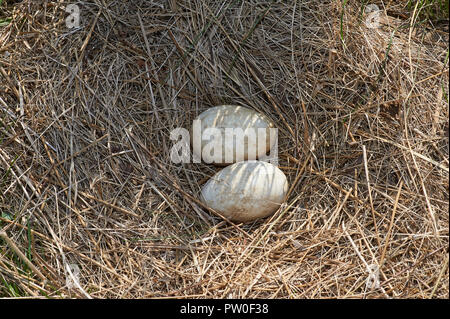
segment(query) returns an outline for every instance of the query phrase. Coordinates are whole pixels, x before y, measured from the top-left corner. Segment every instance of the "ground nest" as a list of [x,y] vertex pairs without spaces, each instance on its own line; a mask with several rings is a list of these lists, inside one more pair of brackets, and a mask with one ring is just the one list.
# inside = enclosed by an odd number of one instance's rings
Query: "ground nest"
[[[71,19],[76,12],[61,1],[6,1],[0,6],[0,126],[0,296],[25,296],[62,298],[448,298],[449,172],[448,35],[445,26],[421,22],[419,12],[406,10],[406,1],[375,1],[380,11],[366,1],[117,1],[94,0],[76,2],[81,18]],[[202,163],[174,164],[170,159],[172,129],[189,127],[202,111],[220,104],[244,105],[268,116],[279,129],[278,149],[279,165],[288,178],[290,188],[287,200],[272,217],[247,224],[232,224],[209,212],[198,200],[200,188],[219,168]]]

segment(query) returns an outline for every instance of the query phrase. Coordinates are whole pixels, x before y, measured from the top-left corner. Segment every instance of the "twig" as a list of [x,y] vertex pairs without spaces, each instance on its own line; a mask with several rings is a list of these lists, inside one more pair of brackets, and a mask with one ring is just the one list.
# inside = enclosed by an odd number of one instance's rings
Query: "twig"
[[363,157],[365,172],[367,185],[368,189],[369,199],[371,210],[376,236],[378,247],[382,246],[381,245],[378,230],[377,221],[375,217],[372,195],[372,193],[369,178],[368,163],[366,149],[365,145],[362,145],[363,153]]

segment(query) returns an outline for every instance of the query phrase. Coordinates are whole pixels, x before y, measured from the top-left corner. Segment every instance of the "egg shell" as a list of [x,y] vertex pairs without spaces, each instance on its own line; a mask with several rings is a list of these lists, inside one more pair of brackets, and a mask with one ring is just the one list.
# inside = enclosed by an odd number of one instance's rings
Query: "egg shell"
[[[191,145],[196,138],[201,143],[199,148],[193,147],[193,151],[197,158],[201,158],[205,163],[212,163],[216,165],[228,165],[240,161],[255,160],[267,154],[276,143],[277,135],[271,134],[270,130],[275,128],[274,124],[264,115],[246,107],[234,105],[221,105],[209,109],[200,114],[196,119],[201,121],[200,130],[196,132],[192,127],[191,132]],[[242,156],[238,156],[237,139],[226,140],[225,136],[226,128],[247,130],[253,130],[256,140],[249,139],[246,132],[243,136],[243,149]],[[212,136],[209,140],[204,134],[206,129],[213,128],[219,129],[221,136],[220,140]],[[221,154],[210,154],[211,152],[205,152],[205,146],[209,144],[212,149],[222,150]],[[266,140],[258,141],[258,129],[265,129]],[[225,154],[233,155],[226,159]]]
[[226,167],[214,175],[202,188],[200,198],[203,203],[207,206],[231,220],[237,222],[248,222],[271,215],[277,210],[284,201],[288,190],[288,183],[285,174],[276,166],[268,162],[252,160],[253,161],[242,161]]

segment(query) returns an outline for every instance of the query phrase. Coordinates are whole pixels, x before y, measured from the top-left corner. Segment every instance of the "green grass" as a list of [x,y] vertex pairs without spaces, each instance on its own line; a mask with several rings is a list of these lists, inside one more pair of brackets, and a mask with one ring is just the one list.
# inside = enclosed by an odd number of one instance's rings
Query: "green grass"
[[412,13],[417,4],[417,10],[416,14],[418,14],[421,21],[426,22],[432,22],[447,19],[449,18],[449,0],[409,0],[407,7]]
[[[9,17],[5,18],[0,17],[0,27],[8,25],[12,20],[13,19]],[[0,0],[0,8],[3,2],[3,0]]]
[[3,19],[0,19],[0,27],[8,25],[12,20],[11,18],[7,18]]
[[[0,247],[2,247],[1,251],[3,256],[3,261],[7,261],[7,267],[13,267],[21,274],[27,276],[31,276],[32,274],[31,269],[17,256],[12,252],[8,250],[6,242],[0,239]],[[14,280],[9,281],[7,276],[3,276],[0,272],[0,298],[5,297],[22,297],[27,295],[19,286]],[[2,250],[4,246],[5,250]]]
[[[11,17],[3,18],[0,16],[0,27],[3,26],[7,25],[11,22],[12,18]],[[0,0],[0,10],[2,5],[4,1],[5,0]],[[1,14],[1,9],[0,12]]]
[[16,284],[7,282],[6,279],[0,277],[0,298],[7,297],[21,297],[25,296],[25,295]]

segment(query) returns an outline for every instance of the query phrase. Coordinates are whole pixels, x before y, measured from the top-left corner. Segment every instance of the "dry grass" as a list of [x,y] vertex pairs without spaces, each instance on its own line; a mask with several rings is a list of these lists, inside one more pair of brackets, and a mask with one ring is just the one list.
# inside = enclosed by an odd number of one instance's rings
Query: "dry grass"
[[[0,15],[12,17],[12,22],[0,28],[0,231],[0,296],[131,298],[448,298],[449,172],[448,121],[448,33],[415,24],[417,15],[405,10],[407,1],[377,1],[385,9],[380,28],[368,28],[360,2],[351,1],[173,1],[79,1],[82,27],[69,30],[65,24],[65,2],[25,1],[2,7]],[[178,126],[187,128],[202,110],[225,103],[246,105],[269,116],[279,127],[280,166],[288,177],[291,187],[287,201],[271,218],[244,225],[232,225],[209,213],[197,200],[201,184],[219,168],[204,164],[174,165],[170,160],[170,131]],[[66,281],[68,263],[80,266],[80,286],[69,287]],[[379,288],[366,285],[371,265],[379,265]]]

